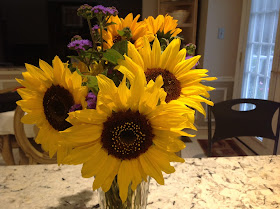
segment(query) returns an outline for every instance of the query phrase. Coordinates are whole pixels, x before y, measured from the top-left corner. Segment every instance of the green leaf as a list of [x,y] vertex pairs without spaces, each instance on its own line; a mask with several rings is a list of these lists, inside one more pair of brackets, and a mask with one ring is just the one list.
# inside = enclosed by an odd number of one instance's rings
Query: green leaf
[[88,80],[87,83],[88,88],[90,88],[97,96],[98,90],[99,92],[98,84],[96,76],[86,76]]
[[121,40],[123,41],[116,42],[112,47],[112,49],[114,49],[120,53],[122,55],[127,54],[128,42],[127,40]]
[[71,59],[71,63],[72,62],[82,61],[83,63],[83,59],[79,56],[68,56],[66,57]]
[[124,36],[125,34],[126,33],[122,30],[117,30],[117,31],[120,36]]
[[104,27],[105,27],[116,24],[115,22],[107,22]]
[[116,65],[119,59],[124,59],[124,58],[117,50],[110,48],[112,49],[108,49],[103,55],[103,59],[108,61]]

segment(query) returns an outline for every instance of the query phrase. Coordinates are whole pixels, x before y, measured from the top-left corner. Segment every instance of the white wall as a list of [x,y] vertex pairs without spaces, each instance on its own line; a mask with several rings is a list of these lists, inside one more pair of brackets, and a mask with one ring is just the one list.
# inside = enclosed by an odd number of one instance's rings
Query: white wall
[[[209,75],[219,77],[221,76],[234,77],[235,73],[235,66],[236,62],[238,45],[241,16],[242,8],[242,0],[208,0],[208,7],[207,22],[205,38],[204,60],[203,67],[210,70]],[[223,27],[225,31],[224,39],[218,39],[218,28]]]

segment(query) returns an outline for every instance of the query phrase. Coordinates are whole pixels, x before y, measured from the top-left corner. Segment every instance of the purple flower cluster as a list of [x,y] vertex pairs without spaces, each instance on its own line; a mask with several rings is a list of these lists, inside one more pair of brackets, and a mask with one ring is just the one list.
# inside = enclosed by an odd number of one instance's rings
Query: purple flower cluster
[[96,109],[97,98],[95,94],[91,92],[90,91],[86,97],[87,104],[87,108],[89,109]]
[[68,47],[69,48],[75,50],[85,50],[89,47],[92,47],[92,42],[88,40],[83,39],[81,40],[75,40],[71,42],[67,45]]
[[101,5],[96,5],[98,6],[95,6],[90,10],[94,12],[92,13],[99,14],[97,13],[102,13],[106,15],[114,15],[114,16],[118,14],[118,12],[116,8],[114,7],[105,7]]
[[79,9],[81,10],[82,9],[92,9],[92,6],[91,6],[87,4],[83,4],[85,5],[81,5]]
[[94,25],[92,28],[93,32],[95,30],[97,30],[101,27],[98,25]]
[[[91,92],[90,91],[86,97],[87,107],[89,109],[96,109],[97,98],[95,94]],[[82,110],[82,105],[80,104],[74,104],[69,110],[69,112],[73,112],[77,110]]]

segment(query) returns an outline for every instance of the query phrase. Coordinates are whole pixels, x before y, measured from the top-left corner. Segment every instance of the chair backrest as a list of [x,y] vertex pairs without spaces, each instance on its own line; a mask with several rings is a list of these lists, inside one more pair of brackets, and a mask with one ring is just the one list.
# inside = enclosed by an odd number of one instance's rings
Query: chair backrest
[[[216,103],[213,107],[209,107],[208,116],[208,122],[209,134],[208,138],[210,138],[213,143],[223,139],[241,136],[257,136],[275,140],[275,144],[273,153],[276,154],[277,150],[279,134],[280,118],[278,113],[278,119],[276,133],[274,134],[272,127],[272,120],[275,113],[280,107],[280,103],[272,101],[267,100],[253,99],[234,99]],[[234,105],[249,103],[255,105],[254,109],[246,111],[242,111],[233,109]],[[213,137],[211,137],[211,111],[215,118],[215,131]]]
[[21,121],[21,118],[24,116],[25,112],[18,106],[16,107],[14,118],[14,129],[16,140],[18,144],[25,154],[29,159],[29,163],[27,164],[38,164],[36,163],[45,164],[49,164],[56,163],[56,158],[49,158],[48,154],[44,152],[39,150],[36,148],[34,143],[28,139],[25,132],[24,125]]

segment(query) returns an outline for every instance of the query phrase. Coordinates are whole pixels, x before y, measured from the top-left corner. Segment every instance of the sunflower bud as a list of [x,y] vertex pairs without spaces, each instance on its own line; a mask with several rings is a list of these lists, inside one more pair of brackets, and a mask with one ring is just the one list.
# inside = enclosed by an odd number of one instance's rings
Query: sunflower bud
[[92,6],[88,5],[89,4],[85,4],[81,6],[80,6],[77,11],[77,15],[82,17],[86,19],[92,19],[93,17]]
[[78,40],[82,40],[82,37],[80,35],[76,35],[72,37],[71,42]]
[[124,40],[130,40],[132,37],[131,29],[129,27],[125,27],[123,30],[119,31],[118,32],[118,33],[121,37],[122,40],[126,39]]
[[195,54],[196,46],[195,44],[190,43],[185,46],[187,53],[187,55],[192,56]]

